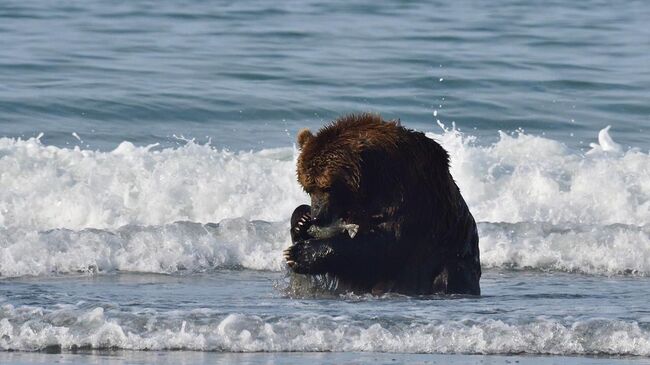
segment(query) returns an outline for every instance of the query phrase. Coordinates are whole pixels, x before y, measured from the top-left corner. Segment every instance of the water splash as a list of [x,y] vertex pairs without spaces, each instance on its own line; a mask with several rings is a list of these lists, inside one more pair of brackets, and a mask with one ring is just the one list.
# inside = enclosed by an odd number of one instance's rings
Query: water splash
[[591,150],[587,152],[587,155],[596,154],[605,152],[614,153],[618,153],[622,152],[621,146],[613,140],[609,133],[611,127],[609,124],[607,127],[599,131],[598,138],[598,143],[590,143]]

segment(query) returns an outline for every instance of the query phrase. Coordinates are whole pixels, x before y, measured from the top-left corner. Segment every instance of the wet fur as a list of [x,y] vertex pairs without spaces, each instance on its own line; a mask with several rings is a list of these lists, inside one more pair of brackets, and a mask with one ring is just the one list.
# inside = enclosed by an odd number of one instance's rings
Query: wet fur
[[[298,181],[312,198],[312,207],[304,205],[297,208],[291,220],[292,245],[284,254],[293,273],[314,275],[325,274],[336,278],[343,287],[355,292],[422,294],[445,293],[480,294],[479,280],[481,275],[476,225],[449,171],[449,155],[440,145],[423,134],[402,127],[396,122],[385,122],[376,114],[360,114],[345,116],[324,127],[315,135],[305,129],[298,134],[298,141],[301,151],[297,164]],[[313,212],[317,212],[319,221],[343,217],[346,222],[359,224],[359,232],[354,239],[344,235],[322,240],[312,239],[306,232],[311,222]]]

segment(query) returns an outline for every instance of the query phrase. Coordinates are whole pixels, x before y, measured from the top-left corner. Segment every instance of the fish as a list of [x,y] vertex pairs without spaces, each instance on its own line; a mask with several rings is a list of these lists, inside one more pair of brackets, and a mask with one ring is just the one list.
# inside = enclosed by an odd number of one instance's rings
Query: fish
[[358,232],[359,225],[351,223],[346,223],[341,219],[340,219],[327,226],[319,226],[313,225],[308,228],[307,233],[311,236],[318,239],[325,239],[333,237],[341,233],[345,232],[351,237],[349,238],[354,238]]

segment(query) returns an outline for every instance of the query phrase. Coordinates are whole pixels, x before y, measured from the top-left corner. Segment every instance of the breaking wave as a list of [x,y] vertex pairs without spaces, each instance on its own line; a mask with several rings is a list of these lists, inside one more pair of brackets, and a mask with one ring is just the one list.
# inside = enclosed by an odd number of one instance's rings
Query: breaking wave
[[292,148],[235,153],[189,142],[183,147],[160,149],[155,145],[139,148],[128,142],[123,142],[115,150],[108,152],[63,148],[43,145],[39,139],[20,140],[0,138],[0,226],[8,229],[25,228],[41,231],[51,229],[116,228],[126,225],[161,225],[176,221],[217,222],[223,219],[244,217],[253,220],[280,221],[289,215],[298,202],[306,201],[306,196],[297,184],[294,169],[294,152]]
[[[240,218],[224,220],[217,224],[203,224],[188,222],[179,222],[158,226],[141,226],[129,225],[113,230],[84,229],[79,231],[64,229],[49,230],[44,232],[0,230],[0,277],[12,277],[84,273],[95,274],[115,271],[159,273],[167,274],[201,272],[225,268],[280,271],[284,268],[281,252],[290,240],[286,222],[272,223],[261,221],[249,221]],[[590,274],[650,276],[650,226],[617,225],[597,226],[589,225],[571,226],[534,223],[479,223],[481,260],[484,267],[495,268],[577,272]]]
[[[43,145],[38,138],[24,140],[1,138],[0,146],[0,276],[10,277],[78,272],[133,271],[162,273],[189,272],[231,267],[276,271],[284,269],[280,252],[288,243],[287,220],[294,207],[309,200],[295,180],[296,149],[290,148],[235,153],[189,142],[179,148],[139,147],[125,141],[112,151],[106,152]],[[635,149],[624,151],[608,147],[613,143],[606,130],[600,132],[605,139],[587,154],[571,150],[557,141],[522,133],[510,134],[501,133],[498,141],[488,146],[477,145],[475,137],[445,128],[440,134],[428,134],[449,150],[452,158],[452,171],[479,225],[483,266],[522,269],[554,270],[612,275],[619,274],[650,275],[650,155]]]
[[62,351],[78,349],[187,350],[229,352],[282,352],[286,351],[317,352],[339,351],[344,352],[448,353],[490,354],[619,355],[650,355],[650,328],[637,322],[608,319],[596,319],[577,321],[566,321],[538,318],[525,322],[488,319],[469,320],[395,321],[384,319],[381,323],[368,318],[303,314],[290,317],[237,314],[220,314],[216,311],[204,310],[141,313],[135,322],[128,313],[110,314],[102,307],[80,310],[69,306],[50,311],[39,307],[15,307],[5,304],[0,310],[0,349],[29,351],[58,349]]

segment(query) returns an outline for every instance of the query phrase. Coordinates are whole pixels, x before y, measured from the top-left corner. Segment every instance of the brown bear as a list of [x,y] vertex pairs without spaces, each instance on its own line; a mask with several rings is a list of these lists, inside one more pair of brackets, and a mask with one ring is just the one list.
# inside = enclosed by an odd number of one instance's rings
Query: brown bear
[[393,121],[385,122],[376,114],[357,114],[342,117],[324,127],[314,136],[308,129],[300,131],[297,138],[300,151],[297,163],[298,181],[311,198],[311,205],[298,206],[291,217],[291,245],[285,252],[285,258],[290,270],[297,274],[324,275],[336,279],[338,289],[359,293],[369,292],[376,294],[391,292],[413,295],[422,295],[439,293],[480,295],[480,269],[477,226],[449,171],[449,155],[440,145],[422,133],[407,129]]

